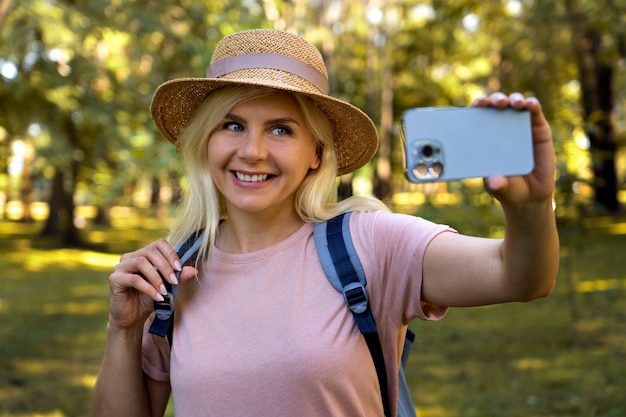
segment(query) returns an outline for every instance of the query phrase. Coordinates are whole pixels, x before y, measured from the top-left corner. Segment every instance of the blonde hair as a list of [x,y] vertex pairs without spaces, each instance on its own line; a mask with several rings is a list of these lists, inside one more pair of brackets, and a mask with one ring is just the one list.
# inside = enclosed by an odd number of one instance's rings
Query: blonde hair
[[[205,257],[214,248],[220,220],[227,215],[221,196],[214,184],[208,169],[208,154],[207,150],[210,134],[236,104],[254,98],[262,97],[277,91],[268,88],[245,86],[223,87],[210,94],[197,109],[192,120],[179,136],[177,141],[182,157],[188,185],[183,191],[182,201],[172,226],[169,241],[177,245],[199,229],[206,228],[199,259]],[[317,107],[313,101],[304,96],[293,94],[298,102],[320,152],[320,166],[308,174],[296,192],[295,209],[298,215],[306,222],[318,222],[327,220],[343,212],[362,210],[366,211],[389,210],[381,201],[372,197],[354,196],[337,203],[337,165],[335,148],[333,144],[333,125],[327,116]]]

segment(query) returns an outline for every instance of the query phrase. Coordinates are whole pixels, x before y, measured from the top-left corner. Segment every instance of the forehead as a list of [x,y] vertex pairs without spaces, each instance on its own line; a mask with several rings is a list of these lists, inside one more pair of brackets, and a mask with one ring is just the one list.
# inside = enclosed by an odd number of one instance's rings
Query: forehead
[[292,93],[274,90],[268,90],[260,94],[243,100],[232,107],[231,112],[247,111],[253,109],[257,112],[261,111],[265,113],[278,111],[287,113],[293,116],[296,115],[302,117],[302,112],[298,100],[291,94]]

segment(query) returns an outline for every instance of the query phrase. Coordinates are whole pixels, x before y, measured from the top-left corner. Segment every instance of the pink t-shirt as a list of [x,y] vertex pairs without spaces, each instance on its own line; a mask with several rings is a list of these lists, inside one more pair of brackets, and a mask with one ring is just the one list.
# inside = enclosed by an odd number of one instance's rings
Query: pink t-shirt
[[[165,339],[145,333],[143,346],[143,370],[150,378],[171,383],[176,417],[205,415],[216,416],[383,416],[383,411],[378,379],[367,345],[342,297],[327,280],[317,255],[311,224],[306,224],[281,243],[253,253],[231,254],[216,249],[213,257],[203,264],[199,280],[182,285],[177,300],[171,365],[169,348]],[[350,225],[352,238],[365,272],[370,303],[377,325],[385,357],[390,396],[396,399],[398,369],[406,327],[413,318],[440,319],[447,309],[421,302],[422,265],[425,249],[435,235],[452,229],[412,216],[380,212],[370,213],[359,212],[352,215]]]

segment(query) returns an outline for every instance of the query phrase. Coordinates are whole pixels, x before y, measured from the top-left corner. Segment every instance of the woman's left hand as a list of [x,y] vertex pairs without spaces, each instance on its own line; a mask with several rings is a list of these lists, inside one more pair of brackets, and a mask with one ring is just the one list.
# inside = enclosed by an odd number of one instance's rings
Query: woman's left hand
[[492,176],[484,179],[486,190],[501,203],[505,218],[505,239],[489,239],[465,236],[461,234],[442,233],[433,238],[424,257],[422,292],[422,300],[441,306],[475,306],[514,301],[527,301],[548,295],[553,289],[559,265],[559,242],[552,202],[555,179],[555,158],[550,127],[543,114],[539,100],[516,93],[507,96],[501,93],[495,93],[488,97],[476,99],[473,105],[479,107],[510,108],[530,111],[534,161],[534,168],[530,174],[522,176]]
[[551,199],[554,190],[555,174],[555,160],[551,129],[542,111],[540,102],[534,97],[527,98],[519,93],[513,93],[508,96],[502,93],[495,93],[487,97],[482,97],[475,100],[472,106],[479,107],[510,108],[530,111],[533,141],[534,167],[531,173],[525,176],[506,177],[500,176],[491,176],[484,180],[487,191],[505,206],[517,206]]

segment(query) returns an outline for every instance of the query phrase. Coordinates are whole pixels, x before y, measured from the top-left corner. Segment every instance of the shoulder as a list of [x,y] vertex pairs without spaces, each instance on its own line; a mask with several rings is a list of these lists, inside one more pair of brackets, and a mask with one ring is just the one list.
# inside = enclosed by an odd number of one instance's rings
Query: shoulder
[[428,235],[445,230],[451,230],[448,226],[437,224],[423,218],[401,213],[393,213],[382,211],[370,212],[358,211],[351,214],[350,225],[351,233],[356,233],[368,235],[372,237],[390,235],[398,237],[397,232],[418,232],[422,235]]
[[404,254],[411,256],[418,253],[423,253],[434,237],[446,231],[454,231],[449,226],[438,224],[422,218],[405,214],[382,212],[354,212],[350,219],[350,233],[357,253],[365,253],[381,257],[398,257]]

